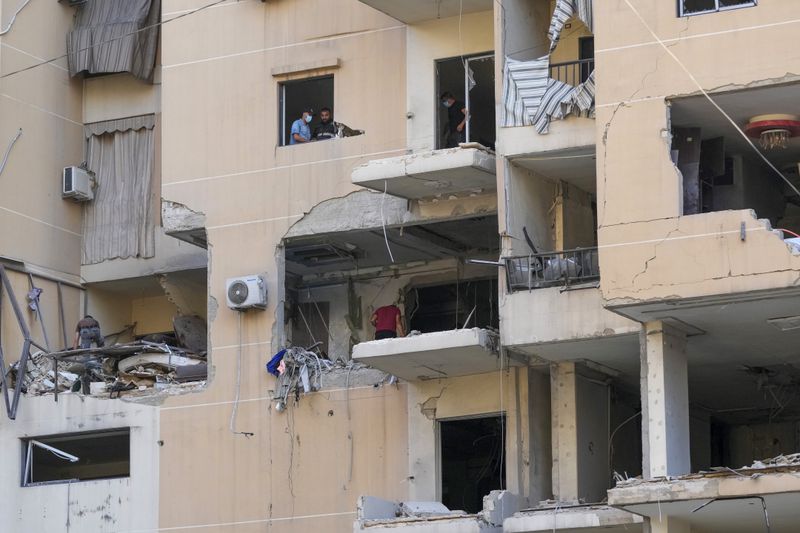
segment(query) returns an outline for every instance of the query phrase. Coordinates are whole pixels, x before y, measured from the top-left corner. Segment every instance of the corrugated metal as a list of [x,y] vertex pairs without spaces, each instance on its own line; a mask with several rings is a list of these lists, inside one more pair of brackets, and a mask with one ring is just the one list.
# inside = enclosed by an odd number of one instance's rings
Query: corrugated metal
[[[86,204],[83,219],[83,264],[92,264],[118,258],[122,259],[134,257],[145,258],[153,257],[155,252],[155,222],[153,213],[154,197],[152,178],[154,163],[154,133],[152,124],[142,117],[140,128],[124,127],[132,123],[133,119],[86,125],[88,129],[94,126],[100,134],[88,135],[88,168],[95,173],[97,184],[94,201]],[[119,123],[121,130],[107,131],[113,122]]]
[[158,24],[160,17],[160,0],[88,0],[78,7],[73,28],[67,35],[68,64],[71,76],[85,71],[90,74],[103,73],[129,72],[139,79],[150,81],[153,75],[158,39]]

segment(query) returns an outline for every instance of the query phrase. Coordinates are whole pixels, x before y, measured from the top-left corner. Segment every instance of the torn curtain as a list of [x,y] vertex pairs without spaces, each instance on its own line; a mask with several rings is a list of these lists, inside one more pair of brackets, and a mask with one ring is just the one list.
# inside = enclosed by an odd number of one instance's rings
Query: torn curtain
[[124,259],[133,257],[146,258],[153,257],[155,252],[155,223],[153,207],[155,201],[152,176],[154,167],[154,117],[151,115],[120,120],[89,124],[84,128],[87,139],[87,162],[89,170],[94,172],[97,185],[94,200],[85,205],[83,221],[83,247],[82,264],[93,264],[116,258]]
[[127,72],[142,80],[151,81],[153,76],[158,39],[161,0],[88,0],[77,8],[73,29],[67,34],[67,50],[69,71],[73,76],[81,72],[87,72],[91,74]]

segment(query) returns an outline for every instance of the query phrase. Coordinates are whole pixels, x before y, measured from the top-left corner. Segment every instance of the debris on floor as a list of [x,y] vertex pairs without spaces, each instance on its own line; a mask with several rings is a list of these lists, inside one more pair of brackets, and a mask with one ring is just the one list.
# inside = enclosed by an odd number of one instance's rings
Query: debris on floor
[[615,472],[616,487],[634,486],[649,483],[655,483],[668,481],[688,480],[715,477],[728,477],[732,476],[756,478],[763,474],[789,472],[796,474],[800,471],[800,452],[761,460],[756,460],[750,465],[737,468],[723,467],[713,467],[707,470],[675,477],[660,477],[649,480],[645,480],[640,476],[632,478],[624,478]]
[[[189,381],[198,382],[207,379],[207,367],[205,354],[196,354],[187,349],[163,343],[142,340],[134,342],[98,348],[69,350],[48,353],[43,351],[33,353],[28,361],[25,375],[20,378],[17,364],[11,366],[11,377],[15,385],[21,381],[23,392],[36,395],[52,393],[81,392],[86,395],[109,395],[114,398],[127,391],[155,389],[162,389],[172,385]],[[54,378],[58,367],[58,379]]]

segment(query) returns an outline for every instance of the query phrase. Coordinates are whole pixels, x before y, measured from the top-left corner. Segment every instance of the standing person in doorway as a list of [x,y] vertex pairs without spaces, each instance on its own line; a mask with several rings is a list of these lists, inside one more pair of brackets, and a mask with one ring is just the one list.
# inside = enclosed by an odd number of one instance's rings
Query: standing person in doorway
[[104,347],[104,338],[102,335],[99,322],[90,315],[85,315],[85,317],[79,321],[76,327],[76,333],[73,345],[73,349],[77,349],[80,345],[80,349],[87,349],[91,347],[92,342],[95,342],[98,348]]
[[303,110],[302,117],[297,119],[292,123],[290,135],[290,145],[294,145],[300,143],[306,143],[311,141],[311,130],[309,125],[313,118],[313,110],[309,108]]
[[466,141],[466,124],[469,117],[468,111],[464,103],[455,99],[451,92],[447,91],[441,94],[440,100],[443,106],[447,107],[448,118],[446,140],[446,148],[453,148]]
[[392,304],[381,307],[375,310],[370,320],[371,324],[375,327],[375,338],[376,340],[406,336],[400,310],[396,305]]

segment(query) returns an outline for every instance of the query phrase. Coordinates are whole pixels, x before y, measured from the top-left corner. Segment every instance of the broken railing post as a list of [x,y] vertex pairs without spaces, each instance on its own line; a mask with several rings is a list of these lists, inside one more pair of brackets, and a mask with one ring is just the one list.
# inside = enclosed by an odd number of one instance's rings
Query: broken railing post
[[22,388],[22,382],[27,370],[27,365],[30,349],[32,342],[30,332],[24,317],[17,301],[10,281],[4,266],[0,263],[0,279],[11,304],[20,329],[23,334],[24,340],[23,347],[17,367],[17,381],[14,391],[13,400],[9,403],[8,392],[8,381],[5,377],[6,369],[4,361],[0,370],[4,376],[2,384],[7,413],[10,419],[15,419],[18,405]]

